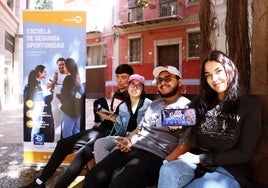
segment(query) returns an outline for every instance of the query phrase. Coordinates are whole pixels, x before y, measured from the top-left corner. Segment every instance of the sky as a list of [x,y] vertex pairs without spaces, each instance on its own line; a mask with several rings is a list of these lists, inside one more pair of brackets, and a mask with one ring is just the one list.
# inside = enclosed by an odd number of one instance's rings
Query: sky
[[[109,26],[114,25],[113,22],[112,14],[113,9],[111,8],[116,1],[117,0],[52,0],[53,2],[53,6],[55,11],[57,10],[61,10],[86,11],[87,13],[87,26],[86,31],[99,31],[103,32],[103,31],[108,24]],[[31,6],[30,4],[31,9],[34,9],[35,3],[35,1],[31,1]]]

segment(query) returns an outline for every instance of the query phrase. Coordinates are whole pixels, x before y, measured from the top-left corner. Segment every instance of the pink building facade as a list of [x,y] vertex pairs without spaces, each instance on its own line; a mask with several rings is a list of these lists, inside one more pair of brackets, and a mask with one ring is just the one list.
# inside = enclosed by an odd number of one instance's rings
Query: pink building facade
[[113,9],[110,24],[104,27],[103,31],[91,31],[87,33],[87,51],[88,55],[87,70],[87,98],[92,98],[103,97],[110,98],[116,89],[116,85],[114,71],[119,64],[126,63],[130,64],[134,69],[135,73],[143,75],[146,79],[146,93],[157,93],[157,91],[152,73],[155,66],[162,65],[173,65],[181,70],[183,78],[183,82],[182,93],[199,93],[199,87],[200,60],[199,56],[200,32],[198,15],[199,13],[199,0],[153,0],[149,1],[121,0],[117,0],[111,8]]

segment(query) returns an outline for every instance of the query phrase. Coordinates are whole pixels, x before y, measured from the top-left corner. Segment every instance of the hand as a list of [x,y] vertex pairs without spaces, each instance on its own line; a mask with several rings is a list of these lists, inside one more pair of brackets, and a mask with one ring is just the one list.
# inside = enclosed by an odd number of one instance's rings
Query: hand
[[196,164],[199,164],[200,162],[199,155],[193,154],[189,152],[186,152],[186,153],[179,156],[178,159],[182,159],[189,162]]
[[103,113],[100,111],[95,112],[100,116],[101,119],[108,120],[115,122],[116,120],[116,116],[111,114]]
[[56,82],[58,78],[58,73],[54,73],[53,77],[53,81]]
[[131,151],[131,147],[132,145],[129,139],[124,137],[120,137],[120,135],[117,139],[117,143],[116,145],[120,150],[122,152],[127,152]]
[[179,129],[182,129],[182,126],[168,126],[168,129],[171,131],[175,131]]

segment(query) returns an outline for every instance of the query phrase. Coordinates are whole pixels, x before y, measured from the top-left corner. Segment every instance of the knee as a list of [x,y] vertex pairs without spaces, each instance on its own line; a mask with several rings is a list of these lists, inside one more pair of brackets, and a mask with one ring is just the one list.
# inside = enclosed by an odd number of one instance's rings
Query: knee
[[191,166],[187,164],[180,160],[175,160],[177,161],[168,162],[161,166],[160,171],[160,176],[163,177],[171,177],[169,176],[183,177],[188,176],[193,177],[194,175],[194,168]]
[[169,164],[171,163],[166,163],[162,165],[160,169],[160,173],[159,171],[160,176],[165,176],[171,174],[172,174],[173,168],[171,167],[173,166]]
[[97,139],[94,144],[94,151],[96,151],[100,146],[101,148],[102,143],[100,139]]
[[[192,179],[195,177],[195,170],[196,166],[195,164],[187,163],[181,160],[177,160],[175,161],[169,162],[162,166],[161,172],[163,177],[165,177],[170,180],[174,182],[177,186],[182,187],[183,187],[193,180]],[[160,175],[161,177],[161,174]],[[163,181],[163,178],[162,179]]]

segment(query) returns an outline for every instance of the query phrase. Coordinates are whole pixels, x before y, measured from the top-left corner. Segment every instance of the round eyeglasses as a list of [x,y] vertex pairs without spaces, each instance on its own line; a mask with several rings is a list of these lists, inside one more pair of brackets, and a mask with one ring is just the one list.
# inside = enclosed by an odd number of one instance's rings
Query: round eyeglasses
[[140,89],[144,88],[143,87],[143,85],[141,84],[136,84],[132,82],[131,83],[130,82],[128,86],[131,88]]

